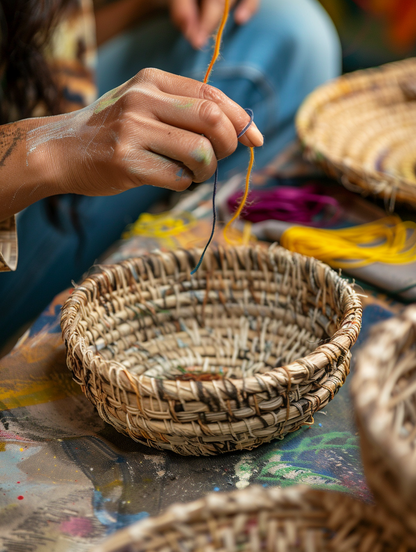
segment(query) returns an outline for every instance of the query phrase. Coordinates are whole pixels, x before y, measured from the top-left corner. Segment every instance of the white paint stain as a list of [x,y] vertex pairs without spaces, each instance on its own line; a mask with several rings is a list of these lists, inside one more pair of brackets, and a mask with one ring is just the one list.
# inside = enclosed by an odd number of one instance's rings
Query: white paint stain
[[241,460],[235,465],[234,470],[235,468],[235,473],[239,480],[237,481],[236,486],[239,489],[243,489],[250,485],[250,479],[254,471],[253,462],[253,458],[248,454],[243,456]]

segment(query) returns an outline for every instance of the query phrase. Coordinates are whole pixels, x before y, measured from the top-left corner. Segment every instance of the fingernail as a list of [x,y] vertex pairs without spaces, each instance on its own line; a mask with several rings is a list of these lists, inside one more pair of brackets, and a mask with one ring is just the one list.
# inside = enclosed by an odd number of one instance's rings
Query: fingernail
[[253,147],[259,147],[263,145],[264,144],[264,140],[263,136],[259,130],[258,129],[254,122],[253,122],[245,134],[247,138],[251,143]]

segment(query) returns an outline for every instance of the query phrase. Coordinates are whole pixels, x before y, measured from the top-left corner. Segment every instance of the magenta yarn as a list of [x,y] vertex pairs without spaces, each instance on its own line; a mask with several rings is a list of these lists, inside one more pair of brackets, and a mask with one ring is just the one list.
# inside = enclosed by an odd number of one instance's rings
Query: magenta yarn
[[[317,227],[328,226],[336,223],[342,213],[342,208],[339,202],[334,198],[321,193],[321,189],[318,185],[312,183],[297,187],[283,186],[260,190],[250,190],[245,208],[241,214],[241,218],[254,223],[269,220],[278,220],[288,222],[299,223]],[[228,207],[231,212],[235,211],[241,197],[241,192],[237,192],[228,198]]]

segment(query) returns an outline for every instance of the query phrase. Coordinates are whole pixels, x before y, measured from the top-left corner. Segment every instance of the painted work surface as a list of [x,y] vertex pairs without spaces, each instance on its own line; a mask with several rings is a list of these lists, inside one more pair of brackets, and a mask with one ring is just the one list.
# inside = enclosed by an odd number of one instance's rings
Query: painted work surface
[[[74,382],[65,364],[65,353],[59,326],[60,307],[68,295],[65,291],[56,298],[9,355],[0,361],[0,552],[67,552],[87,550],[112,532],[147,516],[157,514],[174,502],[187,502],[198,498],[209,492],[240,489],[252,483],[282,487],[302,483],[321,488],[346,491],[370,502],[371,496],[366,484],[359,452],[359,443],[349,391],[350,378],[329,406],[315,416],[315,424],[252,451],[232,453],[216,457],[182,457],[170,452],[160,452],[136,443],[105,424]],[[159,231],[123,240],[112,252],[106,262],[114,262],[158,248],[204,246],[210,231],[211,189],[209,185],[190,202],[185,199],[181,208],[175,209],[176,222],[182,211],[191,211],[194,219],[179,232],[162,239]],[[393,315],[401,306],[370,295],[365,301],[363,328],[354,354],[366,339],[372,325]],[[290,178],[293,166],[297,176],[303,174],[301,164],[283,156],[276,164]],[[248,238],[243,234],[235,236],[240,243]],[[214,241],[223,241],[219,230]],[[163,230],[166,220],[157,227]],[[310,166],[303,171],[310,175]]]
[[[156,451],[141,445],[119,434],[110,426],[104,423],[73,381],[65,363],[65,353],[59,326],[60,307],[67,296],[68,291],[57,297],[11,353],[0,362],[0,551],[17,552],[86,550],[112,532],[146,516],[158,513],[174,502],[192,500],[212,491],[240,489],[252,483],[282,486],[304,483],[315,487],[345,491],[369,501],[371,496],[365,482],[359,451],[359,438],[354,424],[352,403],[349,394],[349,379],[333,402],[315,417],[315,424],[249,452],[233,453],[216,457],[181,457],[173,453]],[[365,300],[364,325],[356,351],[364,341],[372,325],[392,315],[399,306],[390,305],[381,299],[370,297]],[[115,252],[110,260],[141,251],[127,242]],[[207,235],[206,223],[198,223],[192,230],[193,239]],[[156,243],[151,239],[141,238],[141,248],[150,250]]]

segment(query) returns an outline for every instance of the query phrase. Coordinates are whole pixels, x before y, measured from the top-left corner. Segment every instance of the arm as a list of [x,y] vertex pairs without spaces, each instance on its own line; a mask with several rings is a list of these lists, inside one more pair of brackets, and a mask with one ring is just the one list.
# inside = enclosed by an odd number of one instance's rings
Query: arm
[[[229,155],[237,148],[237,135],[248,123],[249,117],[243,109],[217,89],[194,80],[147,68],[121,86],[108,93],[88,107],[65,115],[25,120],[2,127],[2,136],[0,162],[0,220],[3,220],[38,200],[54,194],[71,193],[90,195],[113,195],[141,185],[153,185],[179,191],[186,189],[192,182],[202,182],[213,176],[218,160]],[[260,146],[264,141],[254,122],[239,142],[249,146]]]
[[50,172],[47,167],[47,159],[43,159],[37,155],[31,156],[30,165],[28,161],[28,153],[26,147],[26,137],[28,132],[35,129],[41,130],[48,118],[42,119],[28,119],[1,126],[0,131],[0,222],[5,220],[12,215],[22,210],[32,203],[49,196],[61,193],[56,180],[50,177]]

